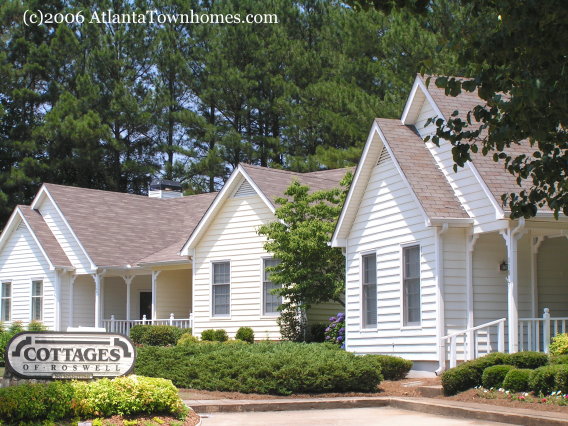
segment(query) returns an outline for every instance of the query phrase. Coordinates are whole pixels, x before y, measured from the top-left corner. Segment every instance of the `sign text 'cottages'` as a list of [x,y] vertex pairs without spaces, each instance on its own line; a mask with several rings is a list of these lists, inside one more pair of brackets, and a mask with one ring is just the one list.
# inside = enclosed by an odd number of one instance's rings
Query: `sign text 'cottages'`
[[134,366],[135,350],[131,340],[122,335],[105,333],[83,333],[69,332],[65,333],[49,332],[22,332],[13,337],[8,344],[6,351],[7,367],[16,375],[24,378],[45,379],[89,379],[95,377],[116,377],[130,373]]

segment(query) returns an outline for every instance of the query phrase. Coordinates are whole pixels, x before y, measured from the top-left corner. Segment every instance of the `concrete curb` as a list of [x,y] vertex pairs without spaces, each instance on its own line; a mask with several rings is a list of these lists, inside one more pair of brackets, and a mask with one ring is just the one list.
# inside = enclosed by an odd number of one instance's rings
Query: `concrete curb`
[[342,397],[338,398],[282,399],[250,400],[201,400],[183,401],[199,414],[225,412],[284,411],[319,409],[354,408],[382,407],[387,406],[407,410],[450,417],[454,417],[505,423],[530,426],[545,426],[568,425],[568,419],[564,413],[538,411],[473,403],[467,403],[455,401],[444,401],[427,398],[379,397]]

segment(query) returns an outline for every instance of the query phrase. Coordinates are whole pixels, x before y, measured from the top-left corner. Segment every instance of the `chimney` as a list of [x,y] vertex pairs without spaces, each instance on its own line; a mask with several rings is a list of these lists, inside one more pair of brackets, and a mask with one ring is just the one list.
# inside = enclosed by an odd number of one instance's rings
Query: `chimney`
[[181,184],[177,182],[169,180],[154,180],[150,183],[148,196],[151,198],[179,198],[183,196]]

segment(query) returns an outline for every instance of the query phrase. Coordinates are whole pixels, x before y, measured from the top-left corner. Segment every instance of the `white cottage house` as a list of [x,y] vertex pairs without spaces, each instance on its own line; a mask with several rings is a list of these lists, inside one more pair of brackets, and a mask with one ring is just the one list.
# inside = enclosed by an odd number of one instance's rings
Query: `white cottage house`
[[[315,189],[331,188],[337,185],[346,170],[301,174],[241,165],[234,172],[221,192],[182,197],[180,185],[166,181],[153,182],[149,197],[50,184],[43,185],[30,206],[17,206],[0,236],[0,321],[7,325],[14,321],[40,320],[52,330],[65,330],[69,327],[104,327],[110,331],[127,333],[132,325],[141,323],[168,324],[194,328],[197,334],[208,328],[225,328],[232,337],[240,325],[253,327],[257,338],[280,338],[276,322],[278,299],[267,291],[272,286],[264,268],[270,264],[270,255],[263,250],[263,239],[255,233],[260,224],[275,220],[273,199],[281,195],[294,178]],[[310,316],[311,321],[324,320],[339,307],[331,305],[314,308]]]
[[[475,93],[465,93],[456,98],[446,96],[433,82],[427,88],[424,78],[417,76],[400,120],[377,119],[373,124],[344,207],[333,236],[332,246],[344,248],[346,259],[346,348],[357,353],[377,353],[398,355],[414,361],[414,369],[439,373],[449,365],[493,351],[546,350],[550,335],[564,330],[568,318],[568,220],[565,216],[556,221],[548,210],[541,211],[531,220],[511,220],[500,199],[502,193],[519,191],[514,177],[489,157],[474,155],[474,161],[454,172],[450,143],[442,142],[439,147],[422,139],[435,132],[435,126],[426,124],[430,117],[447,118],[457,109],[462,115],[481,102]],[[508,150],[512,155],[528,151],[529,147],[515,145]]]

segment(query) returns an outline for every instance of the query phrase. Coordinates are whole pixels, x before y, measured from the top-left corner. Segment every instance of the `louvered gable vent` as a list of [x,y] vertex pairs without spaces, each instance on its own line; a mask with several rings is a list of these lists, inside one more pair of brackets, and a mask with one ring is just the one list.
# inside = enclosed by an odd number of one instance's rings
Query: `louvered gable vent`
[[378,160],[377,165],[380,165],[384,163],[390,159],[389,154],[386,148],[384,147],[382,148],[381,154]]
[[250,196],[255,195],[256,192],[247,180],[244,180],[234,194],[234,198],[237,198]]

